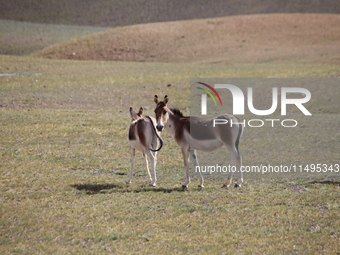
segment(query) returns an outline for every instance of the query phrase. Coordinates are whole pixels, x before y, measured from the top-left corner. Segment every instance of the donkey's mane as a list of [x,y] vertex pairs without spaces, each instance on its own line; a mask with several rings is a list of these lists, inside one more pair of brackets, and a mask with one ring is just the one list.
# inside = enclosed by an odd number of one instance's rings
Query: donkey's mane
[[188,116],[184,116],[183,114],[179,109],[175,108],[170,108],[170,109],[173,113],[173,114],[182,118],[190,118]]

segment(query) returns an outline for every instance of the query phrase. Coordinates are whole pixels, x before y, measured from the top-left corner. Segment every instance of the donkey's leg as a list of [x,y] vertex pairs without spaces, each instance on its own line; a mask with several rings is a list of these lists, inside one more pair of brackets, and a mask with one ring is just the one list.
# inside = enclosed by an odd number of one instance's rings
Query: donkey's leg
[[236,164],[238,180],[236,185],[235,183],[235,187],[241,187],[241,186],[243,182],[243,173],[241,168],[242,164],[242,159],[238,151],[235,161],[236,159]]
[[135,149],[131,147],[130,152],[131,156],[130,161],[130,171],[129,178],[126,183],[129,184],[130,184],[133,176],[134,164]]
[[238,171],[234,168],[236,168],[235,161],[235,152],[236,152],[235,148],[229,145],[226,145],[230,154],[231,165],[232,167],[230,168],[230,172],[227,179],[225,185],[224,183],[223,187],[228,187],[226,188],[230,187],[230,186],[232,182],[233,174],[236,171],[234,170]]
[[194,164],[195,172],[198,167],[199,172],[198,170],[198,173],[200,181],[198,187],[202,187],[203,189],[204,185],[204,179],[200,170],[198,166],[199,166],[198,160],[197,157],[196,150],[190,150],[190,154],[193,160]]
[[241,158],[236,148],[232,146],[227,146],[228,149],[230,153],[231,158],[231,162],[232,168],[230,173],[225,184],[223,186],[229,187],[232,182],[233,172],[236,172],[238,176],[238,180],[236,185],[235,183],[235,187],[240,187],[243,182],[243,174],[241,171]]
[[182,153],[184,162],[185,172],[185,179],[186,177],[184,184],[183,183],[182,188],[187,188],[190,182],[189,165],[189,161],[188,163],[189,157],[189,152],[188,148],[181,148]]
[[144,153],[143,151],[143,154],[144,160],[148,175],[150,183],[152,182],[152,178],[150,173],[149,168],[148,156],[145,151]]
[[156,186],[156,179],[157,181],[156,174],[156,158],[149,149],[148,151],[147,149],[146,154],[147,156],[150,160],[150,162],[152,170],[152,174],[150,176],[149,168],[148,171],[150,179],[150,185],[152,186]]
[[[233,167],[232,169],[231,167],[230,172],[228,176],[225,185],[224,183],[222,187],[228,187],[226,188],[230,187],[231,182],[232,184],[233,172]],[[231,165],[234,166],[234,164],[235,163],[231,162]]]

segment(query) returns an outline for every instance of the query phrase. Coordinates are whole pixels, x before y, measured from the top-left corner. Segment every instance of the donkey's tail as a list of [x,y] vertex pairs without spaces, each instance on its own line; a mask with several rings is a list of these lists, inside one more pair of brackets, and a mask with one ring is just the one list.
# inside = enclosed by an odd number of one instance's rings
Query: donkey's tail
[[163,146],[164,143],[162,138],[159,135],[156,129],[153,121],[150,117],[151,116],[146,116],[150,121],[153,128],[153,130],[157,137],[160,142],[160,145],[158,149],[154,149],[150,148],[148,149],[154,152],[156,152],[160,151],[160,150]]

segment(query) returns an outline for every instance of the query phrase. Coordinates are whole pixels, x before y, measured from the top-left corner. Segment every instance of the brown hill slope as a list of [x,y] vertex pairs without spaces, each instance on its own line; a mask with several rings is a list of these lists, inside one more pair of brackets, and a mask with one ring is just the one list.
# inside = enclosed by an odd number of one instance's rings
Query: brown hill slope
[[21,21],[35,22],[38,23],[80,25],[85,26],[100,26],[111,27],[156,22],[198,19],[229,16],[234,15],[259,14],[270,13],[340,13],[340,7],[339,0],[249,0],[245,1],[235,0],[202,0],[198,1],[186,0],[94,0],[32,0],[28,1],[18,0],[0,0],[0,18]]
[[133,61],[168,62],[181,62],[212,63],[217,62],[240,63],[285,62],[340,63],[340,15],[320,14],[269,14],[267,15],[257,15],[239,16],[210,19],[147,24],[118,28],[101,33],[85,37],[62,44],[48,47],[34,55],[39,57],[65,59],[90,60]]

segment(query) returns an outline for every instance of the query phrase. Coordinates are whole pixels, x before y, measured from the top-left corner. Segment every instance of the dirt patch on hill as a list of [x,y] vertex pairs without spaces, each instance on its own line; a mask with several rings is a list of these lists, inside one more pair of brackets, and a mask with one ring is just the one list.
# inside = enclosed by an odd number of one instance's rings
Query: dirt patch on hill
[[323,63],[340,63],[340,15],[322,14],[269,14],[267,15],[252,15],[198,20],[145,24],[113,29],[105,32],[85,37],[62,44],[49,47],[35,54],[36,56],[47,58],[87,60],[167,62],[210,63],[253,63],[276,62]]

